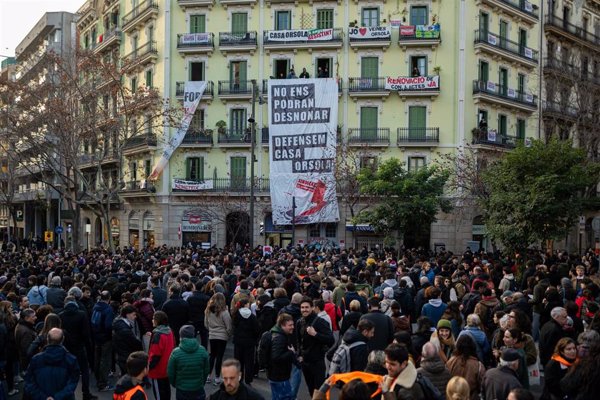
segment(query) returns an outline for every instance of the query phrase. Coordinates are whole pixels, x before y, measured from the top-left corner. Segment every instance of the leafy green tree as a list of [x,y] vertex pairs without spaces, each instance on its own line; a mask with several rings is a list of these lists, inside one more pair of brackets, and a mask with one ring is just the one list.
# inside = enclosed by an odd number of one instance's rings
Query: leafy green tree
[[582,211],[582,193],[589,187],[597,183],[599,176],[599,164],[588,162],[584,150],[573,147],[572,142],[553,140],[546,144],[540,141],[534,141],[530,147],[520,146],[489,167],[483,176],[483,180],[490,190],[490,196],[480,202],[485,211],[488,236],[512,250],[521,250],[539,241],[544,241],[564,237],[573,226]]
[[452,208],[450,201],[444,195],[444,187],[449,177],[449,171],[436,165],[426,166],[410,172],[401,161],[395,158],[391,158],[381,163],[377,169],[362,169],[358,176],[361,191],[367,195],[377,198],[377,204],[359,214],[359,221],[371,224],[376,230],[385,234],[388,240],[395,231],[402,235],[407,232],[418,233],[427,230],[431,223],[435,222],[437,211],[450,212]]

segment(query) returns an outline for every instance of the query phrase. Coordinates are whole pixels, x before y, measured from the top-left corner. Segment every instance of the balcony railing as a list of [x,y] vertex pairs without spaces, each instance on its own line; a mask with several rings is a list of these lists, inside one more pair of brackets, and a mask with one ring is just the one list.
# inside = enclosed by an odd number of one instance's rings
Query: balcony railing
[[399,28],[399,42],[401,43],[405,41],[426,41],[441,40],[441,32],[439,23],[431,26],[422,25],[416,26],[404,25]]
[[145,13],[150,10],[154,10],[158,11],[158,2],[151,0],[146,0],[133,9],[122,18],[122,26],[124,30],[129,28],[128,24],[133,24],[137,18]]
[[548,14],[546,17],[546,24],[552,26],[556,27],[560,29],[585,41],[591,42],[596,45],[600,45],[600,38],[594,34],[586,30],[582,27],[575,25],[552,14]]
[[566,102],[559,102],[546,100],[542,102],[543,109],[543,113],[555,114],[573,119],[577,119],[580,113],[577,108],[572,106]]
[[147,55],[154,54],[154,55],[158,54],[156,41],[152,41],[140,46],[125,56],[124,59],[129,61],[132,64],[140,60]]
[[249,31],[242,33],[220,32],[219,35],[219,46],[246,46],[257,45],[257,31]]
[[356,144],[390,144],[390,128],[348,128],[348,142]]
[[125,185],[125,191],[142,191],[155,192],[155,188],[152,184],[145,180],[130,180],[132,181],[127,181]]
[[497,147],[512,148],[516,147],[519,142],[525,140],[516,136],[511,136],[498,133],[494,130],[488,129],[474,129],[473,139],[472,143],[474,144],[495,146]]
[[508,52],[527,60],[538,61],[538,51],[532,49],[488,31],[484,30],[475,30],[475,44],[484,43],[488,45]]
[[113,26],[110,30],[103,33],[101,37],[101,41],[96,45],[96,49],[98,50],[102,48],[107,46],[112,43],[116,43],[120,42],[122,36],[122,32],[120,27]]
[[177,35],[177,48],[181,50],[197,48],[214,48],[214,33],[184,33]]
[[537,96],[525,93],[509,88],[506,86],[487,81],[474,80],[473,83],[473,94],[483,93],[515,102],[535,107],[537,104]]
[[[208,97],[212,97],[214,94],[214,84],[211,80],[206,82],[206,87],[203,94],[202,98]],[[176,97],[181,97],[184,95],[185,89],[185,82],[181,81],[177,82],[176,83]]]
[[[225,192],[229,191],[238,192],[249,192],[252,183],[252,179],[242,177],[238,178],[232,177],[234,178],[225,178],[207,179],[197,182],[198,184],[197,189],[194,188],[194,181],[191,181],[183,179],[187,183],[191,183],[188,187],[190,189],[179,189],[173,188],[172,192]],[[270,185],[269,178],[254,178],[254,190],[260,192],[270,192]]]
[[123,145],[123,149],[126,149],[141,146],[157,146],[157,139],[155,135],[137,135],[126,139],[125,143]]
[[397,129],[397,139],[398,145],[410,143],[439,143],[439,127],[402,127]]
[[537,8],[530,2],[525,0],[495,0],[501,3],[505,4],[511,7],[517,11],[527,14],[537,19],[539,15]]
[[385,87],[386,79],[385,77],[367,78],[357,77],[353,77],[348,79],[348,88],[349,92],[365,92],[380,91],[384,92],[388,91]]
[[[319,43],[330,42],[342,42],[343,38],[343,32],[341,28],[331,28],[329,29],[299,30],[264,31],[263,36],[263,40],[264,44],[277,44],[281,45],[288,44],[311,44],[318,45]],[[328,34],[330,30],[332,34]],[[322,33],[328,33],[325,35]]]
[[203,145],[207,144],[212,145],[213,141],[212,134],[206,134],[202,132],[195,132],[190,130],[186,134],[183,139],[182,144],[193,145]]
[[244,95],[252,93],[252,82],[248,80],[244,81],[218,81],[218,94],[221,95],[238,95],[236,94]]
[[245,128],[241,129],[227,129],[225,133],[219,133],[218,139],[218,143],[223,144],[239,144],[246,143],[250,146],[250,132]]

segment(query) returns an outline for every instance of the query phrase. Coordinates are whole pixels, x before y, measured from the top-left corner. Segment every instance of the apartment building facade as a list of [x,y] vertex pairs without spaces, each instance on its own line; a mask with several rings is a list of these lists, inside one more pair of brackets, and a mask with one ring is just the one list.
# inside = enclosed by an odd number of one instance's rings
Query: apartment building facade
[[[156,183],[146,180],[174,129],[155,130],[128,139],[123,151],[124,186],[121,205],[113,211],[110,227],[103,227],[99,218],[88,214],[84,223],[92,225],[92,244],[111,239],[120,245],[223,245],[235,241],[245,243],[252,234],[254,243],[285,245],[292,240],[291,227],[273,226],[270,213],[267,98],[267,79],[289,77],[292,68],[297,78],[305,71],[311,77],[337,78],[339,90],[339,142],[356,152],[358,161],[364,165],[395,156],[414,169],[434,161],[443,154],[470,150],[484,161],[512,148],[520,140],[539,137],[540,39],[542,32],[542,5],[537,1],[509,0],[405,0],[394,3],[382,1],[190,0],[99,0],[86,2],[79,11],[78,28],[80,45],[134,62],[126,80],[130,87],[146,86],[158,88],[166,99],[181,103],[185,80],[203,80],[209,83],[187,134]],[[443,246],[459,252],[474,241],[485,246],[485,229],[475,208],[441,216],[426,236],[405,235],[406,245]],[[340,201],[340,223],[296,227],[295,242],[351,245],[357,235],[359,246],[381,244],[383,239],[364,224],[353,228],[347,207]],[[417,78],[429,84],[393,91],[386,84],[387,78]],[[250,177],[251,147],[249,119],[254,105],[256,125],[255,180]],[[251,183],[255,190],[255,220],[249,223],[248,202]],[[196,186],[181,186],[179,181],[197,182]]]

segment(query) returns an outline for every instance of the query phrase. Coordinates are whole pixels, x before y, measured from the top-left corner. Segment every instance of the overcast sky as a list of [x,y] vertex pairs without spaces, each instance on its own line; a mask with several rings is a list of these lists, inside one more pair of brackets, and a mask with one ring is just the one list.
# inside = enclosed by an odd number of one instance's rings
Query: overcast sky
[[[15,49],[20,42],[42,17],[45,12],[56,11],[60,11],[75,12],[84,4],[85,0],[0,0],[0,54],[4,56],[14,56]],[[1,61],[5,57],[0,57]]]

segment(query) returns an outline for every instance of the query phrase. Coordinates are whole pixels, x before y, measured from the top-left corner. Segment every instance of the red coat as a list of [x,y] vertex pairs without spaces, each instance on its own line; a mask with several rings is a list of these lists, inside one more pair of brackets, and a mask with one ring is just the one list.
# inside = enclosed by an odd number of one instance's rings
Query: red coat
[[148,355],[149,361],[149,368],[148,377],[152,379],[165,378],[167,377],[167,367],[170,356],[175,346],[175,341],[174,336],[168,325],[161,325],[154,329],[151,337]]
[[332,326],[332,331],[338,331],[340,327],[338,325],[337,320],[341,320],[342,316],[341,309],[338,307],[333,303],[325,303],[324,311],[326,311],[329,316],[331,320]]

